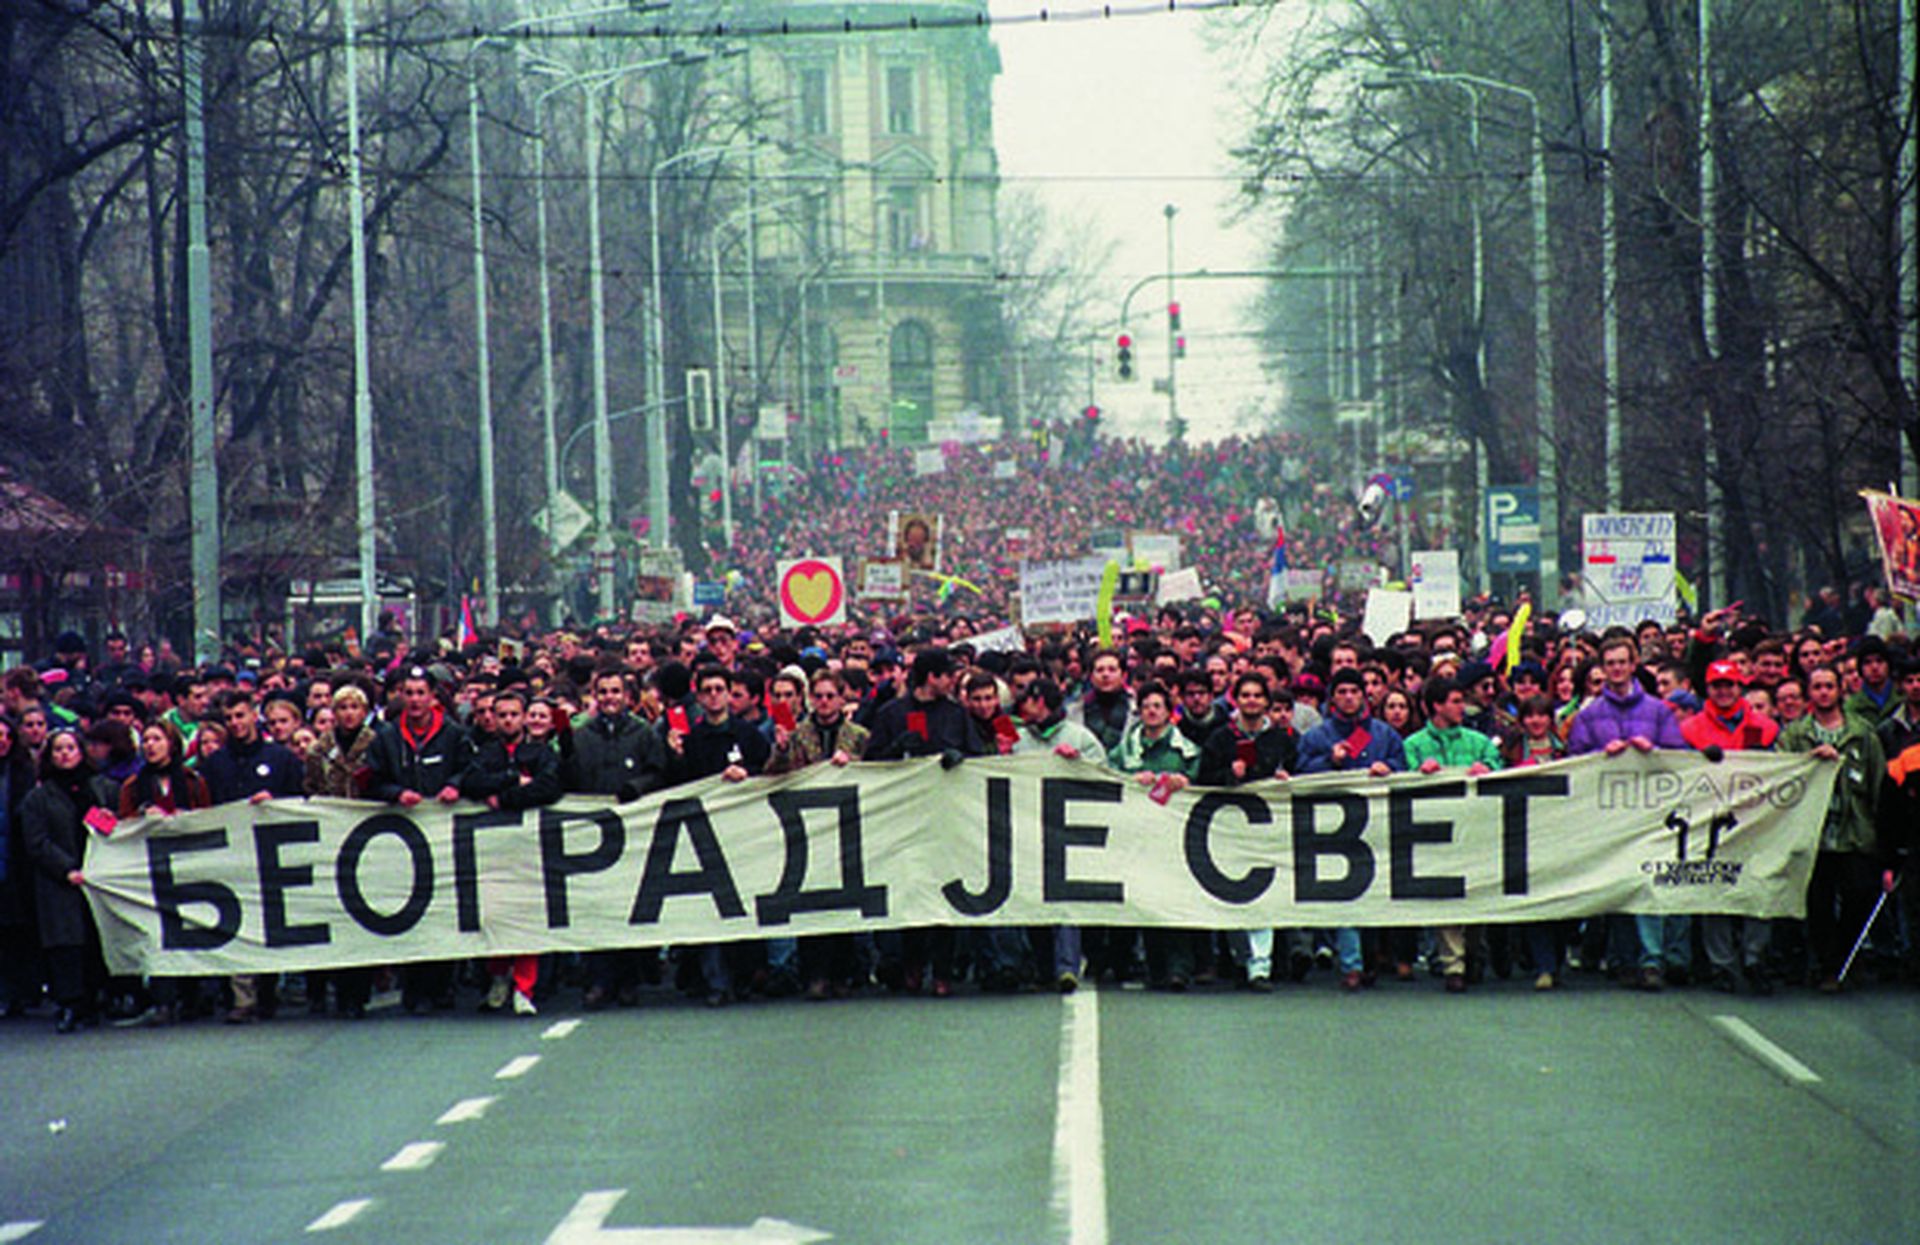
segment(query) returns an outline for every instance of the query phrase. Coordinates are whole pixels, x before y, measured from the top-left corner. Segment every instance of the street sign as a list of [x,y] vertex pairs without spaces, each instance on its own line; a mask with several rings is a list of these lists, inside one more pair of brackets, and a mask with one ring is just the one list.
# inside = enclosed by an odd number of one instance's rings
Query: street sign
[[570,493],[563,489],[556,492],[551,507],[540,507],[530,518],[536,528],[553,539],[556,545],[562,548],[569,546],[589,529],[592,523],[592,516]]
[[1486,499],[1484,525],[1488,570],[1500,572],[1526,572],[1539,570],[1541,537],[1537,487],[1528,486],[1498,486],[1489,488]]

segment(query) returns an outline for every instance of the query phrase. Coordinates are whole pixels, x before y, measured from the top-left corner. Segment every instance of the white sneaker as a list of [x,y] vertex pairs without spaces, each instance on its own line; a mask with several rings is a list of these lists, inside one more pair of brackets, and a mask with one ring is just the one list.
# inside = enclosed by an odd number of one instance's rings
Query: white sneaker
[[507,1005],[510,989],[510,983],[506,977],[494,977],[491,982],[482,1009],[489,1011],[498,1011]]
[[536,1006],[527,994],[516,991],[513,995],[512,1001],[514,1014],[518,1016],[533,1016],[537,1014]]

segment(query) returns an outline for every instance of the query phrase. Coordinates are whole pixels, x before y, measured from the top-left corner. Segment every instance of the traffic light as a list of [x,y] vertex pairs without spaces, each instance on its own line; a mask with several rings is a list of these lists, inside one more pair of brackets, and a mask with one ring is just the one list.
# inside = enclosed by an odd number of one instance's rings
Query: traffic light
[[1176,301],[1170,301],[1168,305],[1169,328],[1173,341],[1173,354],[1175,358],[1184,358],[1186,354],[1186,340],[1182,332],[1181,305]]
[[1134,377],[1132,338],[1128,333],[1121,333],[1118,337],[1116,358],[1117,362],[1118,378],[1123,381],[1131,381]]
[[1168,304],[1169,326],[1171,331],[1176,335],[1180,333],[1181,327],[1181,308],[1179,302],[1175,301]]
[[1096,405],[1088,405],[1083,411],[1083,417],[1090,424],[1097,423],[1101,415],[1101,409]]

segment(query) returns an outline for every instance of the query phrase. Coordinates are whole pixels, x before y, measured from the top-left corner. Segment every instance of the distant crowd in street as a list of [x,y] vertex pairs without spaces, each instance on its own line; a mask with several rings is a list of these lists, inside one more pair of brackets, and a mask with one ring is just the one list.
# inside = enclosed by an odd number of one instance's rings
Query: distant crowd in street
[[[241,1025],[296,1011],[360,1018],[375,1004],[413,1015],[466,1007],[532,1016],[554,1006],[596,1009],[679,993],[716,1007],[754,998],[1076,989],[1087,983],[1136,983],[1170,991],[1337,983],[1345,991],[1430,978],[1452,995],[1507,977],[1541,991],[1607,978],[1646,991],[1685,986],[1763,993],[1785,986],[1835,994],[1866,981],[1920,980],[1920,934],[1907,862],[1920,816],[1920,661],[1891,601],[1850,620],[1835,590],[1791,628],[1734,612],[1592,633],[1537,609],[1520,632],[1517,663],[1504,660],[1514,609],[1476,598],[1459,618],[1368,642],[1352,622],[1309,607],[1169,606],[1124,619],[1106,645],[1086,626],[1030,635],[1018,651],[976,651],[972,637],[1007,620],[963,601],[792,632],[717,615],[637,628],[607,625],[414,646],[396,630],[288,651],[264,637],[237,637],[217,663],[169,666],[164,650],[108,632],[98,655],[74,632],[0,679],[0,996],[6,1015],[45,1014],[63,1034],[100,1022],[159,1027],[210,1015]],[[1482,772],[1597,751],[1772,749],[1810,753],[1839,768],[1802,921],[1624,916],[1466,928],[1227,931],[1103,928],[932,929],[735,943],[212,980],[108,978],[85,894],[88,843],[103,823],[233,802],[346,796],[408,807],[429,801],[524,809],[582,792],[631,799],[716,774],[730,781],[817,765],[1047,751],[1104,765],[1161,792],[1318,773]],[[1844,981],[1841,973],[1887,881],[1897,882]],[[1195,505],[1203,542],[1229,521],[1225,506]],[[1031,525],[1066,552],[1068,530],[1036,506]],[[1096,478],[1122,498],[1130,479],[1118,468]],[[993,557],[963,542],[956,558]]]

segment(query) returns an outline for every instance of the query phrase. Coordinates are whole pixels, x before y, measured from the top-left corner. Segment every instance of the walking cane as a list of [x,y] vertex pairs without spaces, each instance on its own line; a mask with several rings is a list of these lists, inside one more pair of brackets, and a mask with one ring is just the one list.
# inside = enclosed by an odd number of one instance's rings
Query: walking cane
[[1844,983],[1851,967],[1865,942],[1874,923],[1878,918],[1888,899],[1898,885],[1898,881],[1892,869],[1883,872],[1881,893],[1839,973],[1837,980]]

